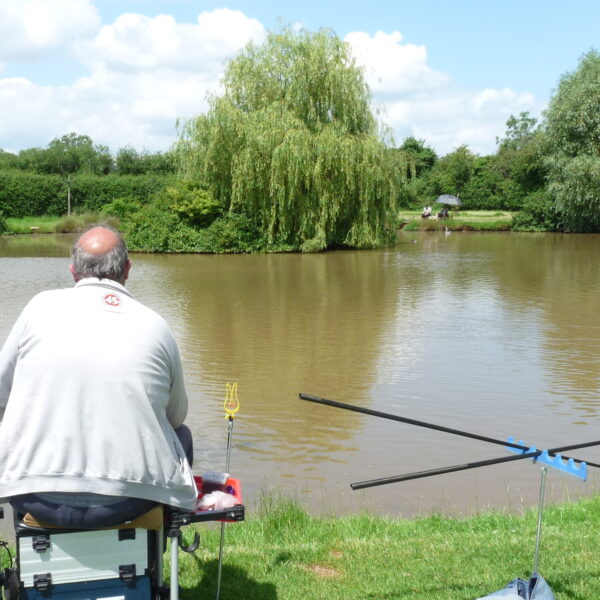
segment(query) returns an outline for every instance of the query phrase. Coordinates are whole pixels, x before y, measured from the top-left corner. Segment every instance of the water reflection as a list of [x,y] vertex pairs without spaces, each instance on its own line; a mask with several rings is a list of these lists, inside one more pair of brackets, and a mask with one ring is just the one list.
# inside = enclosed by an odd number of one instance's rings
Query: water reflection
[[[544,448],[597,438],[600,380],[596,365],[600,340],[598,320],[600,276],[594,262],[600,237],[514,234],[402,234],[397,249],[371,252],[339,252],[316,255],[221,256],[167,256],[135,255],[129,287],[139,299],[165,316],[181,345],[191,403],[190,423],[194,431],[198,471],[224,465],[226,429],[222,406],[226,381],[239,383],[241,410],[235,425],[232,470],[241,476],[249,499],[261,488],[289,488],[315,506],[345,510],[361,508],[407,515],[422,511],[463,512],[491,505],[517,509],[537,499],[536,466],[520,463],[351,493],[349,482],[504,455],[502,448],[303,402],[296,397],[301,391],[499,438],[512,435]],[[3,338],[25,302],[40,289],[70,285],[66,258],[71,240],[59,240],[55,255],[50,236],[39,249],[27,235],[27,244],[19,237],[0,243],[0,291],[4,299],[0,328]],[[590,493],[595,476],[587,487],[558,474],[549,479],[549,497]],[[600,462],[600,450],[585,450],[577,455]]]
[[[169,257],[169,265],[162,275],[165,287],[177,291],[178,301],[171,304],[176,310],[164,306],[175,323],[185,321],[185,329],[178,325],[186,369],[191,381],[190,393],[201,414],[219,418],[225,381],[237,381],[242,395],[242,407],[238,438],[255,462],[272,462],[274,455],[283,469],[306,465],[307,472],[314,471],[314,465],[307,465],[306,456],[310,451],[312,463],[344,461],[343,454],[357,447],[353,440],[361,420],[348,413],[332,415],[296,400],[300,390],[312,390],[361,402],[368,401],[370,386],[376,377],[380,344],[385,331],[393,324],[398,300],[398,279],[388,277],[388,264],[395,261],[395,253],[339,253],[329,255],[213,256]],[[144,269],[161,268],[164,264],[161,257],[143,257]],[[322,441],[315,452],[316,439]]]
[[[540,316],[541,356],[545,363],[546,392],[551,396],[547,404],[565,415],[577,415],[578,422],[587,424],[589,417],[597,417],[600,406],[600,373],[596,362],[600,352],[600,322],[597,316],[600,310],[600,272],[595,259],[600,243],[600,236],[538,234],[523,234],[514,237],[510,254],[495,265],[501,292],[510,304],[536,308]],[[520,268],[513,268],[520,258]]]

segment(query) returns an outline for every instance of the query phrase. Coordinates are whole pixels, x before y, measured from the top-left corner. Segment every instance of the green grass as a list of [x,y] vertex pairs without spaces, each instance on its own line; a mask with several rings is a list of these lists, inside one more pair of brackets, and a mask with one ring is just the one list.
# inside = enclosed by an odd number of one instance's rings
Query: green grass
[[450,230],[497,231],[503,231],[510,230],[512,221],[512,217],[514,213],[506,211],[451,211],[449,219],[440,220],[434,219],[422,219],[420,215],[422,211],[401,211],[399,215],[400,222],[403,223],[403,231],[437,231],[446,228]]
[[[246,522],[226,525],[221,600],[320,600],[329,599],[358,600],[376,599],[421,600],[471,600],[501,588],[516,576],[527,578],[531,575],[535,542],[537,511],[530,511],[523,516],[489,513],[465,519],[437,516],[412,520],[390,519],[364,515],[321,518],[310,516],[290,501],[269,502],[254,514],[248,514]],[[554,591],[557,600],[592,600],[600,597],[600,498],[591,498],[572,504],[547,507],[544,514],[540,561],[540,571]],[[215,592],[220,528],[211,526],[198,527],[203,538],[200,549],[194,555],[180,554],[182,600],[213,597]]]
[[54,233],[56,224],[57,224],[60,218],[53,216],[44,216],[40,217],[6,218],[6,221],[8,229],[7,233],[18,234],[41,233]]
[[97,213],[87,212],[85,213],[73,213],[72,215],[60,217],[52,216],[13,218],[6,218],[7,228],[7,234],[55,233],[74,233],[83,230],[88,226],[98,222],[110,223],[114,226],[118,226],[118,220],[113,217],[103,217]]

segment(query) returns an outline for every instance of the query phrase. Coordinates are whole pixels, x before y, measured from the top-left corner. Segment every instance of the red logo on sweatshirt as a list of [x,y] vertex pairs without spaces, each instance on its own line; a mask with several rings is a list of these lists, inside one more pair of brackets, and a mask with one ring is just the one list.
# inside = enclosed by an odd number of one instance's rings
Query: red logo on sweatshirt
[[103,299],[104,303],[108,305],[108,306],[115,307],[120,305],[120,298],[117,294],[113,293],[108,293],[103,296]]

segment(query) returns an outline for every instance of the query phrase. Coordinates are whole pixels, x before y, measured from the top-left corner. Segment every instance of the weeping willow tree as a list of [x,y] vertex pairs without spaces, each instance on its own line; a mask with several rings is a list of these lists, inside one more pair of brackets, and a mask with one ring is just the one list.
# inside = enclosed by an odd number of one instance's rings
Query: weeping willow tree
[[600,232],[600,224],[600,131],[600,54],[594,49],[583,56],[576,70],[563,76],[556,93],[550,102],[546,114],[546,134],[548,150],[547,165],[549,169],[549,189],[562,216],[565,228],[573,232]]
[[404,155],[386,145],[370,106],[370,93],[361,69],[356,65],[348,46],[329,30],[311,32],[286,30],[271,33],[263,45],[250,44],[227,67],[223,82],[224,94],[210,98],[208,112],[183,123],[176,148],[184,177],[202,182],[226,212],[245,215],[265,237],[268,245],[281,245],[305,251],[315,251],[338,246],[365,248],[384,245],[395,237],[397,198],[406,173]]

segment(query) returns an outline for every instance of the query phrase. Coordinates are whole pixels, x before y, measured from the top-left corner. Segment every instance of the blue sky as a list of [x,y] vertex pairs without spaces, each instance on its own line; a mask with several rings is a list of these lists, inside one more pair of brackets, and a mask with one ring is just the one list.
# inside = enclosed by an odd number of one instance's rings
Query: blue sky
[[226,3],[190,0],[0,0],[0,148],[13,151],[35,146],[45,147],[50,140],[71,131],[86,133],[115,152],[125,145],[151,150],[166,150],[176,137],[175,121],[206,110],[206,93],[217,92],[224,64],[250,40],[261,42],[266,31],[282,24],[301,24],[311,30],[329,26],[350,45],[372,88],[374,105],[383,109],[383,120],[391,126],[399,143],[409,134],[423,139],[442,155],[463,143],[479,154],[495,151],[495,138],[503,134],[507,117],[525,110],[539,117],[563,73],[574,70],[581,55],[600,46],[600,2],[540,0],[373,1],[347,0],[343,2],[234,0]]

